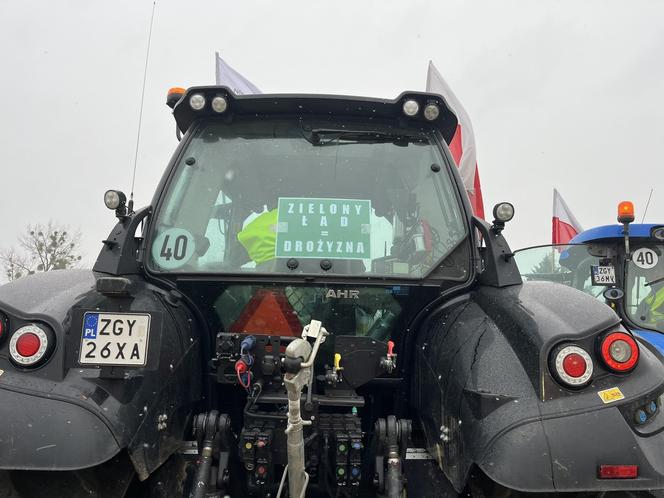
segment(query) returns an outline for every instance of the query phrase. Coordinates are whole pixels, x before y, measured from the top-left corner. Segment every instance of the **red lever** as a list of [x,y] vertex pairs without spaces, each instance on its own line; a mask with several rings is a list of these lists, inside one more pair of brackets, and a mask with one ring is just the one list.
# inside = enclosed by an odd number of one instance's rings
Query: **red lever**
[[387,355],[391,357],[392,355],[393,357],[394,342],[392,341],[388,341],[387,346],[388,344],[388,348]]

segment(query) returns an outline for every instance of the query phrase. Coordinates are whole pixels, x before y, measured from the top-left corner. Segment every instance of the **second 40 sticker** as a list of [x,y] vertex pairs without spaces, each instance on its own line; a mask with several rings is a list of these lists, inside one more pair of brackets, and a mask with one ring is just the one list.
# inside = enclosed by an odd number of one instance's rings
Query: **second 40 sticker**
[[151,250],[153,259],[159,267],[169,270],[178,268],[184,265],[190,260],[194,253],[195,249],[195,241],[191,233],[184,229],[178,228],[169,228],[163,232],[154,240]]
[[637,267],[644,269],[651,269],[658,265],[658,257],[657,253],[653,250],[647,247],[643,247],[633,252],[632,256],[632,260]]

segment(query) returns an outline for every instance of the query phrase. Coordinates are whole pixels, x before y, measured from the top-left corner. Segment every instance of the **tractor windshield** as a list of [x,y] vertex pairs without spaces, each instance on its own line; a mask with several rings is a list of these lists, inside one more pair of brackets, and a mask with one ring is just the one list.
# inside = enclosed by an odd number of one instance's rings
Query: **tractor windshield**
[[464,281],[469,271],[469,244],[462,244],[468,233],[458,193],[453,183],[447,160],[431,131],[350,122],[285,119],[235,119],[232,123],[212,120],[199,124],[181,153],[159,207],[150,241],[149,267],[154,271],[183,273],[288,274],[306,273],[407,278],[421,278],[433,272],[439,277]]
[[626,269],[626,285],[625,308],[626,312],[635,323],[644,327],[664,332],[664,243],[632,246],[631,257]]

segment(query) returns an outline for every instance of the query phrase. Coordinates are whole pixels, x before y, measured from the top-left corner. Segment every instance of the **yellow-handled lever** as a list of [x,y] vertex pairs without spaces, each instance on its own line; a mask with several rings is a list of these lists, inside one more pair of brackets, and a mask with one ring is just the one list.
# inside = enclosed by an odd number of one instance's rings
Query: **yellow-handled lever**
[[341,358],[341,354],[337,353],[335,353],[334,356],[334,370],[341,370],[340,364]]

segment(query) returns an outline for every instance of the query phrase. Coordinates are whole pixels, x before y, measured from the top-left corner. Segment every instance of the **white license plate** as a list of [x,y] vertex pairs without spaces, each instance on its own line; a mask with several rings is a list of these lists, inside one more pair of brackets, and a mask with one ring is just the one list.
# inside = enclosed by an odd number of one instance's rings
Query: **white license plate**
[[591,268],[591,279],[593,285],[611,285],[616,283],[615,268],[612,266],[596,266],[592,265]]
[[85,312],[79,360],[79,364],[143,366],[147,363],[148,342],[150,325],[150,314],[107,313]]

